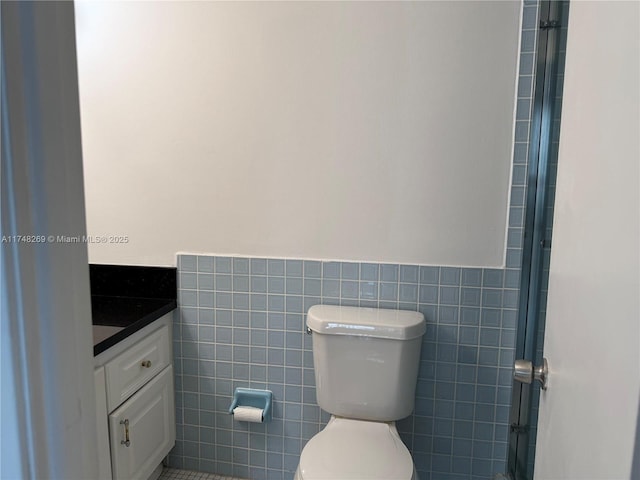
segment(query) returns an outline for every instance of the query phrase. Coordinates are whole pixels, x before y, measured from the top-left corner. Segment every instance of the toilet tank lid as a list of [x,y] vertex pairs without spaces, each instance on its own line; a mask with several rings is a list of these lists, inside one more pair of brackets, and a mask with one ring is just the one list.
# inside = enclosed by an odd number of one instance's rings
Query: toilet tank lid
[[425,332],[426,328],[424,316],[421,312],[383,309],[325,305],[313,305],[307,313],[307,325],[312,331],[323,334],[363,336],[401,340],[408,340],[422,336]]

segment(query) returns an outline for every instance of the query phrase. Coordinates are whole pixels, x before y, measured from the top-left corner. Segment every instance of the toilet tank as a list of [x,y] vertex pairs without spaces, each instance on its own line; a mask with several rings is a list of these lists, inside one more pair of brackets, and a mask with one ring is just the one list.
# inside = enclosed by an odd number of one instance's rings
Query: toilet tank
[[317,400],[320,407],[331,414],[349,418],[376,421],[395,421],[410,415],[414,407],[415,394],[422,338],[426,328],[424,317],[420,312],[342,306],[316,305],[309,309],[307,316],[307,325],[312,332],[313,353]]

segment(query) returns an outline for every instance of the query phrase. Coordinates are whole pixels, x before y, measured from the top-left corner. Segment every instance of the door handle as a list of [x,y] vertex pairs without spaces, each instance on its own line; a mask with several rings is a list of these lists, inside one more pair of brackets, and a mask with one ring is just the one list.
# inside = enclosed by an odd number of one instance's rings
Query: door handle
[[543,390],[546,390],[548,375],[548,363],[546,358],[543,358],[543,362],[541,365],[534,367],[532,362],[527,360],[521,359],[516,360],[514,366],[514,371],[513,376],[514,380],[531,385],[534,379],[539,381]]

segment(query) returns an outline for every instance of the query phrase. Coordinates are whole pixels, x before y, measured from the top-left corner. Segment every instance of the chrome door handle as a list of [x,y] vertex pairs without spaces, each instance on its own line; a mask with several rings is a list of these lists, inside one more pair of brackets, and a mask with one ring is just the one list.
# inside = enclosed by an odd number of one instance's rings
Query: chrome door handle
[[514,366],[514,371],[513,376],[514,380],[524,383],[531,384],[534,379],[539,381],[543,390],[545,390],[547,385],[548,371],[548,363],[545,357],[543,360],[543,364],[534,368],[534,367],[531,361],[520,359],[516,360]]

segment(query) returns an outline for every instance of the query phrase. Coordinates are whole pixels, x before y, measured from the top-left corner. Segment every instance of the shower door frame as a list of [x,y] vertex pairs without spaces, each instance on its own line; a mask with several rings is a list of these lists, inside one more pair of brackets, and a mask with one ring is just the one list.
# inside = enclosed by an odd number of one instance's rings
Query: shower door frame
[[[556,88],[558,82],[560,27],[567,19],[562,17],[562,2],[558,0],[545,0],[540,2],[534,80],[533,102],[529,138],[527,184],[525,207],[524,228],[515,358],[536,362],[537,343],[541,326],[539,320],[543,285],[547,280],[543,274],[545,250],[550,248],[551,239],[547,238],[548,224],[548,200],[554,201],[549,192],[549,177],[550,155],[556,154],[551,148],[555,114],[561,106],[556,104]],[[533,388],[538,388],[532,384],[514,382],[511,403],[508,462],[508,476],[514,480],[529,480],[527,473],[530,439]]]

